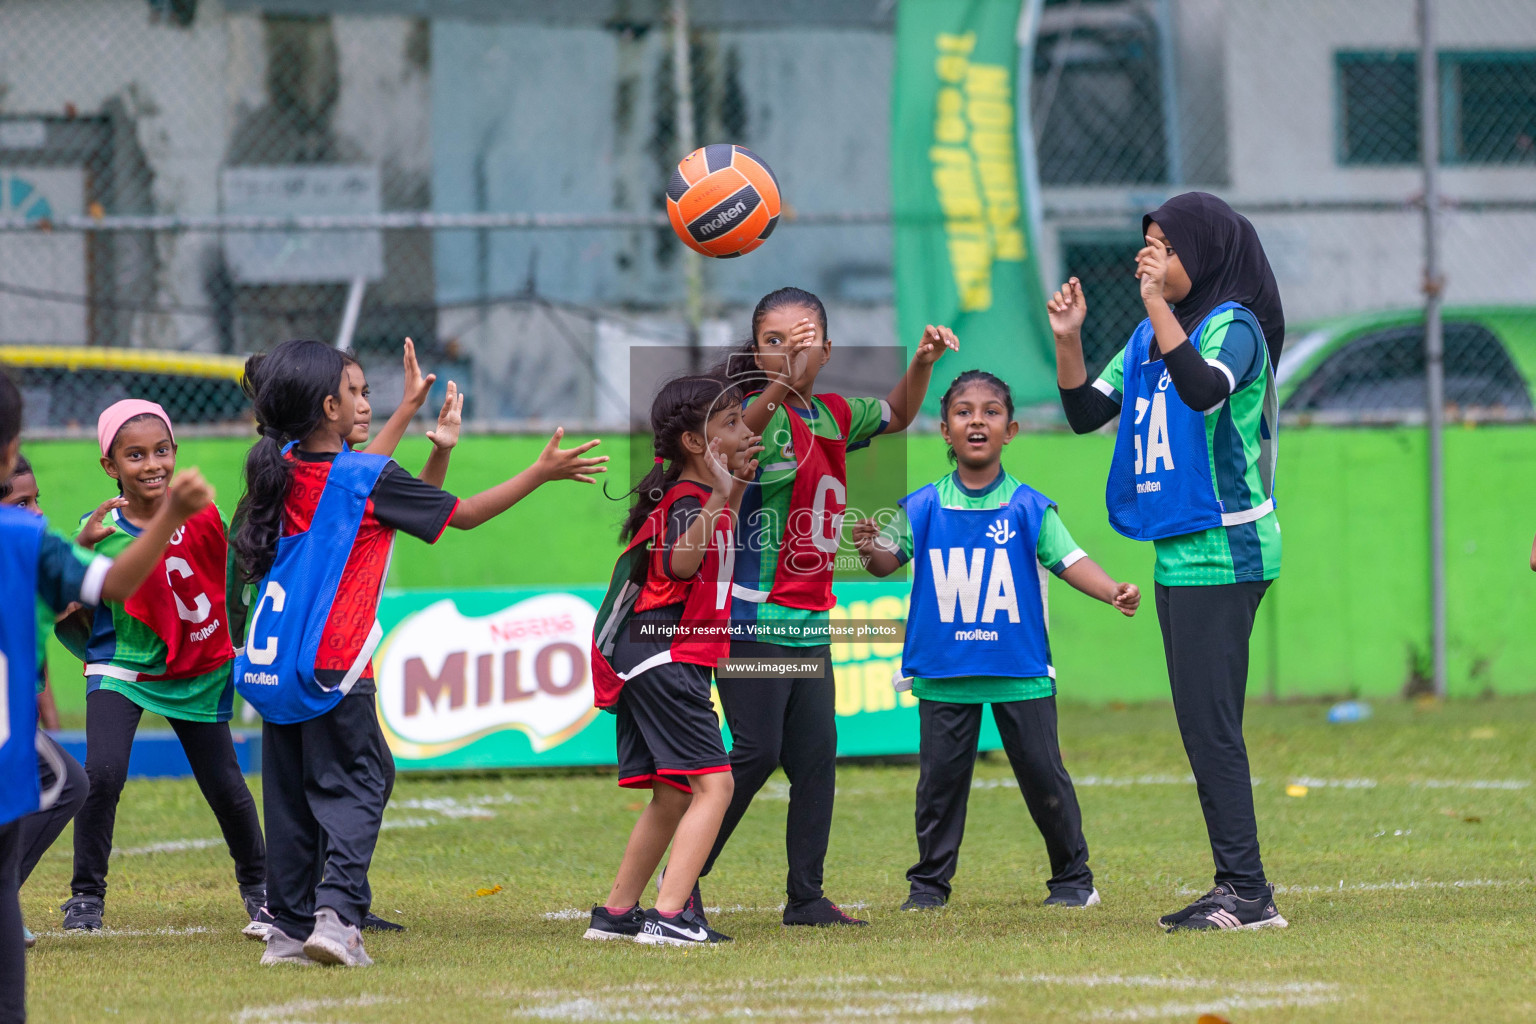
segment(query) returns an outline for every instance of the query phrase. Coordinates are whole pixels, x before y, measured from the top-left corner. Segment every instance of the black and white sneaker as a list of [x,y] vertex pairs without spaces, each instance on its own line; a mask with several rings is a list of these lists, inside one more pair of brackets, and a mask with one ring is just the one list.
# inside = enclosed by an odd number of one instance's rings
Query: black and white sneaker
[[249,924],[242,929],[242,934],[248,938],[257,941],[266,941],[276,920],[264,904],[255,910],[251,917]]
[[653,908],[644,911],[642,929],[635,937],[636,942],[653,945],[674,945],[713,944],[733,941],[730,937],[713,930],[694,913],[686,909],[669,919]]
[[1169,932],[1181,930],[1249,930],[1269,927],[1284,928],[1289,924],[1275,907],[1272,892],[1256,899],[1244,899],[1228,891],[1213,891],[1200,906],[1180,922],[1167,927]]
[[[696,879],[684,908],[691,912],[707,925],[708,923],[698,880]],[[656,888],[659,896],[666,870],[665,866],[657,876]]]
[[942,909],[948,904],[946,898],[936,893],[921,891],[913,891],[898,909],[904,911],[920,911]]
[[1182,909],[1160,917],[1157,923],[1159,927],[1170,930],[1180,925],[1196,913],[1202,911],[1206,905],[1219,896],[1235,896],[1235,890],[1229,885],[1223,883],[1217,885],[1193,902]]
[[64,912],[63,925],[64,930],[100,931],[103,927],[104,900],[99,897],[84,895],[73,896],[59,908]]
[[635,939],[641,931],[646,914],[637,905],[619,914],[614,914],[601,904],[592,908],[590,923],[582,938],[592,940]]
[[1045,906],[1062,906],[1082,908],[1098,905],[1102,902],[1097,888],[1084,889],[1074,888],[1061,888],[1052,891],[1043,902]]
[[825,896],[804,905],[787,904],[783,914],[783,925],[788,926],[836,926],[841,925],[866,926],[869,922],[849,916],[829,899]]

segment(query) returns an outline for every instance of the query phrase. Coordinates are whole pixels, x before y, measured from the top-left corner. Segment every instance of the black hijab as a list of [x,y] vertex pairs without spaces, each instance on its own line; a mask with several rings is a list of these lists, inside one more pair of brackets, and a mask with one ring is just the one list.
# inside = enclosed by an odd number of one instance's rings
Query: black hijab
[[1190,192],[1173,197],[1143,219],[1143,235],[1154,221],[1160,226],[1192,281],[1190,293],[1173,307],[1178,322],[1189,335],[1216,305],[1236,300],[1250,310],[1260,322],[1272,366],[1277,368],[1284,340],[1284,316],[1275,278],[1253,225],[1220,198],[1204,192]]

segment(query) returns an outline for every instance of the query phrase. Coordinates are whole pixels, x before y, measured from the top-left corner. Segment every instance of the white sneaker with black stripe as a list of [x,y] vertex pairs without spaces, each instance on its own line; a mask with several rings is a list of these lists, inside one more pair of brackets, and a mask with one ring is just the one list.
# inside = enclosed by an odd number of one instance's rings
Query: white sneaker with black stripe
[[1169,932],[1184,930],[1250,930],[1269,927],[1284,928],[1288,926],[1286,919],[1278,912],[1273,899],[1273,886],[1270,893],[1252,900],[1239,897],[1226,886],[1219,886],[1186,910],[1190,911],[1184,919],[1166,925]]
[[654,908],[644,910],[644,919],[641,931],[635,937],[636,942],[653,945],[687,945],[720,943],[733,941],[730,937],[713,930],[691,911],[686,909],[671,917],[664,916]]

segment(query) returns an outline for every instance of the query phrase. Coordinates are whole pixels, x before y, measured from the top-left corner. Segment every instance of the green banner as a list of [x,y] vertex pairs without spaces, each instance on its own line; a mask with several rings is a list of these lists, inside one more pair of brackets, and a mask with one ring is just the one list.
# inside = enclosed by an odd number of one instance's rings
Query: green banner
[[902,0],[897,9],[897,50],[891,139],[896,299],[899,332],[911,352],[927,323],[952,326],[961,343],[960,353],[943,358],[924,409],[934,416],[943,386],[959,372],[974,368],[989,370],[1009,383],[1019,405],[1056,401],[1054,354],[1027,215],[1018,154],[1016,102],[1020,0]]
[[[392,592],[385,595],[379,617],[386,636],[375,658],[380,723],[400,769],[448,770],[615,764],[614,716],[593,708],[589,652],[595,611],[603,596],[602,587],[521,588]],[[900,643],[842,643],[833,645],[839,756],[914,755],[918,749],[917,703],[910,693],[896,693],[891,683],[900,661]],[[841,586],[834,619],[906,619],[908,586],[904,583],[854,583]],[[982,749],[1001,748],[990,715],[983,726]]]

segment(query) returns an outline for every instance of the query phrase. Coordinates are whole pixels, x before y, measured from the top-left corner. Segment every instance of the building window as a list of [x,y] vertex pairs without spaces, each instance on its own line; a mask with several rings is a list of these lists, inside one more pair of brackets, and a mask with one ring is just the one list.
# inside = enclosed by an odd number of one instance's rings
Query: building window
[[1505,164],[1514,163],[1536,163],[1536,52],[1491,52],[1470,53],[1448,52],[1439,56],[1442,123],[1442,161],[1449,163]]
[[1416,53],[1410,52],[1340,52],[1336,54],[1339,112],[1339,162],[1346,165],[1389,165],[1418,163],[1420,158],[1418,65]]

